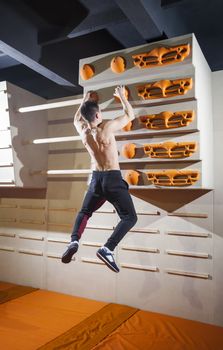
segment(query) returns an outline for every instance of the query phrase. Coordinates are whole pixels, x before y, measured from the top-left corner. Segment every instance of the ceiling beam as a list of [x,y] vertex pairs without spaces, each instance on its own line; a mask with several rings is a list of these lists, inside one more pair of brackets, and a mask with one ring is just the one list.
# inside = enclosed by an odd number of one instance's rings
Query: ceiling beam
[[[115,39],[121,43],[123,47],[129,47],[147,43],[146,37],[152,39],[163,36],[157,30],[151,31],[153,24],[150,23],[149,27],[150,31],[148,35],[140,33],[142,26],[142,19],[140,16],[136,20],[136,15],[139,10],[138,2],[134,0],[130,2],[126,1],[126,8],[131,7],[131,11],[133,22],[130,19],[129,12],[127,16],[121,5],[120,7],[116,5],[120,5],[118,1],[117,4],[110,0],[103,0],[98,7],[98,0],[79,0],[81,3],[87,10],[89,14],[80,24],[71,30],[73,24],[71,24],[55,35],[55,30],[52,34],[49,30],[48,35],[40,36],[39,39],[39,43],[44,46],[45,45],[62,42],[68,38],[75,38],[98,31],[105,28]],[[141,13],[144,17],[144,19],[148,24],[148,15],[141,5]],[[137,21],[138,25],[133,21]]]
[[148,11],[145,10],[145,7],[143,3],[139,0],[131,0],[133,1],[125,0],[115,0],[116,3],[127,17],[132,24],[140,35],[141,35],[143,39],[147,40],[162,36],[162,31],[159,26],[155,23],[153,19],[150,15]]
[[84,7],[89,11],[89,14],[84,21],[69,34],[68,35],[69,38],[79,36],[85,34],[91,33],[98,30],[102,29],[106,29],[115,39],[121,43],[123,47],[129,47],[144,44],[146,43],[146,41],[134,25],[130,22],[128,17],[123,11],[116,3],[115,1],[107,0],[103,0],[100,5],[100,8],[98,5],[98,0],[79,0]]
[[113,8],[112,10],[104,11],[96,13],[90,14],[75,28],[67,35],[70,38],[72,38],[91,33],[92,32],[112,26],[114,26],[120,23],[126,22],[127,20],[126,16],[123,13],[119,8]]
[[[137,30],[143,37],[144,39],[149,40],[150,38],[161,37],[164,33],[168,38],[172,37],[182,35],[187,33],[187,29],[182,18],[179,14],[179,10],[177,6],[163,7],[161,5],[161,0],[115,0],[117,4],[123,11]],[[180,4],[186,0],[173,0],[172,6],[175,2],[175,5]]]
[[[168,38],[169,38],[185,34],[188,32],[183,19],[180,15],[178,6],[171,6],[167,8],[161,6],[161,0],[139,0],[147,14],[148,14],[160,32],[164,32]],[[181,1],[178,2],[181,4]]]
[[41,46],[37,42],[38,33],[36,28],[28,18],[24,18],[18,10],[18,9],[11,6],[6,2],[2,1],[0,3],[1,22],[0,29],[0,50],[7,55],[56,83],[61,85],[74,87],[73,78],[73,72],[71,68],[71,78],[69,79],[61,73],[63,70],[62,66],[63,62],[60,63],[61,69],[59,65],[53,69],[51,68],[50,63],[46,66],[41,60],[41,54],[42,56]]
[[140,45],[146,44],[147,42],[138,32],[132,24],[128,21],[128,22],[121,23],[114,26],[108,27],[107,29],[112,36],[123,45],[123,47],[127,48],[135,46]]
[[70,23],[66,27],[59,31],[58,29],[52,28],[47,31],[40,33],[39,38],[39,45],[47,45],[53,43],[58,43],[65,40],[69,38],[74,38],[78,37],[95,32],[102,29],[106,29],[129,21],[120,8],[116,6],[113,2],[105,0],[98,6],[98,2],[96,7],[96,4],[94,0],[79,0],[80,4],[85,7],[88,14],[78,25]]
[[0,41],[0,50],[4,52],[4,53],[17,61],[22,64],[23,64],[31,69],[47,78],[60,85],[66,86],[70,86],[74,87],[75,85],[66,79],[57,74],[44,66],[40,64],[35,60],[22,53],[21,51],[15,49],[11,46],[7,45],[6,43],[1,40]]

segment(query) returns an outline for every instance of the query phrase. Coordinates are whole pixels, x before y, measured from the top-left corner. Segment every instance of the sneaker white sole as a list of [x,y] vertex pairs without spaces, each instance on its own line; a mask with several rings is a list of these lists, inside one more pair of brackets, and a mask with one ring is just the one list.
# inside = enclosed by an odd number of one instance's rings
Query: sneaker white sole
[[111,270],[117,273],[120,271],[116,269],[101,255],[99,255],[101,254],[97,252],[96,254],[98,258],[104,262]]

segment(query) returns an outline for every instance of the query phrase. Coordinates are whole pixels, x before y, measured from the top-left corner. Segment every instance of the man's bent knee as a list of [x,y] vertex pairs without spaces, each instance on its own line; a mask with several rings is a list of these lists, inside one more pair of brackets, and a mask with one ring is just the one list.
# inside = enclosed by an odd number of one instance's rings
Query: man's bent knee
[[133,223],[133,227],[135,225],[138,220],[138,218],[136,214],[134,215],[133,215],[132,219]]
[[132,215],[128,217],[128,221],[130,221],[132,226],[134,226],[136,223],[138,219],[138,218],[136,214],[132,214]]

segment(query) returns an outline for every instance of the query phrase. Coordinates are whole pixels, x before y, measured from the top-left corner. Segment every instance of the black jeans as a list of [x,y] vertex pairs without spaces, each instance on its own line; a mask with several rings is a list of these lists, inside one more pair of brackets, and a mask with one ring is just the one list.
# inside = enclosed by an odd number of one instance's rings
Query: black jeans
[[79,240],[86,226],[88,219],[92,216],[93,212],[100,208],[104,204],[107,199],[115,208],[121,220],[104,246],[108,247],[112,252],[117,245],[125,235],[135,224],[137,220],[137,216],[135,210],[132,199],[128,191],[128,183],[122,178],[120,170],[111,170],[109,171],[93,171],[92,178],[87,192],[83,202],[82,208],[78,214],[74,225],[71,237],[71,241]]

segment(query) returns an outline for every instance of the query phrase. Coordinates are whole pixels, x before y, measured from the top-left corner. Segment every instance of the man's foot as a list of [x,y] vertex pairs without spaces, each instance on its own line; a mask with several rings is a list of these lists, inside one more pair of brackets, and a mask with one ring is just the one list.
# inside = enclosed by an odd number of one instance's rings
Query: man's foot
[[69,263],[71,261],[72,257],[77,251],[79,246],[79,242],[78,241],[74,241],[72,242],[68,245],[67,249],[63,255],[61,261],[64,263]]
[[118,273],[119,271],[119,269],[115,262],[114,257],[114,253],[111,251],[106,247],[101,247],[97,252],[96,254],[98,258],[102,260],[111,270]]

